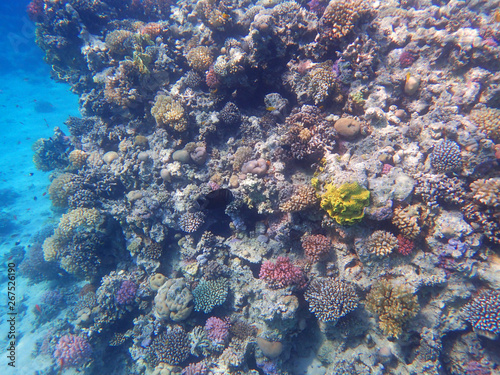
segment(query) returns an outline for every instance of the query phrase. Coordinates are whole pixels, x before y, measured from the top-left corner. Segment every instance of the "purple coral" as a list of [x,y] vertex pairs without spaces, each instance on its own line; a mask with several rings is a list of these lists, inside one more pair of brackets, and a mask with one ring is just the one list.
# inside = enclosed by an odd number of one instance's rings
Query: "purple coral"
[[120,288],[116,294],[115,298],[118,305],[124,305],[129,304],[134,300],[137,290],[137,285],[133,282],[129,280],[124,280],[121,285]]
[[205,375],[209,372],[208,371],[205,361],[203,361],[196,363],[192,363],[190,364],[182,370],[181,374],[184,375]]
[[56,346],[53,356],[60,365],[62,367],[77,367],[83,364],[89,360],[92,352],[91,346],[85,338],[71,334],[67,334],[60,338]]
[[217,317],[211,317],[207,319],[205,326],[205,330],[209,339],[213,344],[218,345],[224,345],[229,335],[230,324],[227,320],[223,320]]

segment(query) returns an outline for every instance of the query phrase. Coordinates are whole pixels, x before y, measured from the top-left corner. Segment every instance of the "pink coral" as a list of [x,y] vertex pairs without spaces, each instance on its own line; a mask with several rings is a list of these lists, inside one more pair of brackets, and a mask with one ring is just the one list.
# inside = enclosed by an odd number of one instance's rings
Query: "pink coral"
[[56,346],[53,356],[63,368],[71,366],[77,367],[83,364],[89,360],[92,353],[91,346],[85,338],[71,334],[67,334],[60,338]]
[[314,262],[316,262],[327,256],[327,255],[331,249],[331,243],[330,239],[323,235],[319,234],[313,235],[309,234],[305,234],[301,239],[303,248],[307,258]]
[[207,319],[205,326],[205,330],[209,339],[213,344],[218,345],[224,345],[229,335],[230,324],[227,320],[223,320],[217,317],[211,317]]
[[133,282],[129,280],[124,280],[116,294],[116,301],[118,305],[124,305],[129,304],[134,300],[136,292],[137,292],[137,285]]
[[279,256],[274,264],[272,261],[264,261],[262,264],[259,277],[267,282],[270,287],[275,288],[282,288],[294,285],[301,287],[305,287],[305,277],[303,271],[300,267],[295,266],[291,263],[290,259],[282,256]]

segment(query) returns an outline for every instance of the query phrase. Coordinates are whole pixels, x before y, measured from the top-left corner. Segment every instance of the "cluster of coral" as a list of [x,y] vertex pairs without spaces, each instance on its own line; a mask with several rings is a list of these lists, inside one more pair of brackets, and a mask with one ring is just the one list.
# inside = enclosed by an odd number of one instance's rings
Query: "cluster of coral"
[[291,374],[306,366],[302,373],[341,374],[493,374],[500,365],[499,354],[488,341],[498,337],[500,275],[500,19],[497,2],[483,0],[417,1],[317,0],[305,1],[150,0],[32,0],[28,11],[37,28],[37,41],[57,78],[70,84],[80,98],[82,118],[68,118],[69,135],[57,128],[52,138],[38,140],[33,146],[35,166],[51,173],[50,198],[60,219],[39,235],[19,269],[32,280],[66,278],[65,319],[46,319],[51,331],[37,353],[52,358],[56,369],[76,368],[87,373],[168,374]]

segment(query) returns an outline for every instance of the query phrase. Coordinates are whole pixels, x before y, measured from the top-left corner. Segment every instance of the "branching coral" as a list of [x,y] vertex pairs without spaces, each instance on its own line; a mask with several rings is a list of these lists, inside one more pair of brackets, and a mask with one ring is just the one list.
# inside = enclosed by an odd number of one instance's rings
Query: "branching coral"
[[369,205],[370,192],[362,187],[356,182],[352,183],[346,183],[338,187],[333,184],[326,184],[324,187],[325,191],[321,196],[321,206],[338,224],[345,225],[353,224],[361,221],[364,216],[364,208]]
[[327,256],[331,248],[331,240],[325,236],[320,234],[315,235],[307,234],[301,238],[302,247],[308,259],[314,262],[316,262]]
[[475,110],[471,111],[470,116],[471,120],[477,125],[479,129],[485,133],[490,138],[496,141],[500,141],[500,109],[492,108],[482,108],[484,109]]
[[383,330],[384,334],[398,338],[402,333],[403,325],[416,315],[419,310],[418,298],[413,294],[411,290],[402,285],[397,285],[385,280],[374,285],[367,296],[366,303],[366,309],[379,316],[379,327]]
[[302,287],[305,283],[305,276],[302,269],[292,264],[289,258],[281,256],[276,259],[276,262],[268,261],[263,262],[260,270],[259,277],[260,278],[265,280],[271,288],[283,288],[289,286],[297,286]]
[[479,202],[487,206],[496,207],[500,207],[500,178],[491,178],[487,180],[483,179],[477,180],[470,184],[474,199]]
[[332,0],[326,8],[319,22],[319,39],[327,42],[336,41],[344,37],[351,32],[358,20],[369,11],[369,6],[366,0]]
[[294,212],[306,210],[308,208],[312,207],[318,203],[318,199],[316,195],[315,189],[311,186],[307,185],[298,185],[294,190],[290,198],[280,205],[280,210],[286,212]]
[[305,292],[304,296],[309,305],[309,310],[317,316],[318,320],[325,322],[332,322],[337,320],[357,308],[359,299],[352,285],[344,281],[337,279],[315,279],[310,284]]
[[208,47],[204,46],[199,46],[192,49],[187,53],[186,58],[190,67],[196,71],[203,72],[207,71],[210,66],[213,62],[213,59],[210,51]]
[[155,119],[158,126],[165,127],[169,127],[179,132],[182,132],[186,130],[188,124],[184,109],[180,103],[180,102],[174,100],[172,97],[160,94],[155,97],[155,101],[151,111],[151,113]]
[[213,310],[214,307],[221,305],[225,302],[228,294],[229,282],[227,278],[222,277],[215,280],[202,280],[198,285],[193,291],[194,300],[195,306],[195,311],[201,311],[208,313]]
[[396,207],[394,210],[394,215],[392,220],[393,224],[397,227],[406,238],[413,240],[419,235],[423,227],[428,226],[432,221],[433,217],[430,210],[426,207],[420,204],[416,204],[405,207]]
[[466,320],[471,323],[474,329],[477,333],[495,340],[500,334],[500,292],[492,290],[484,290],[471,300],[463,309],[463,313]]
[[366,243],[369,252],[379,257],[385,256],[391,253],[398,248],[398,241],[396,237],[392,233],[385,231],[381,230],[377,230],[369,237]]

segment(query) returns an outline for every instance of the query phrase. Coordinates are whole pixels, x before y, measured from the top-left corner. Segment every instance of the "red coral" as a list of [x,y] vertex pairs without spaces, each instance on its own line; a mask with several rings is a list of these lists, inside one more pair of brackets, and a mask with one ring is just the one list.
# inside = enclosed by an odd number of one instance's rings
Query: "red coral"
[[399,247],[398,248],[398,252],[403,255],[409,255],[412,251],[414,247],[414,242],[409,239],[408,239],[401,234],[400,233],[397,237]]
[[264,261],[261,266],[259,277],[267,282],[270,287],[275,288],[283,288],[289,286],[295,285],[301,288],[305,286],[305,277],[303,271],[300,267],[295,266],[291,263],[290,259],[282,256],[279,256],[274,264],[272,261]]
[[220,84],[220,82],[214,70],[213,66],[211,66],[207,72],[206,75],[206,82],[207,86],[211,89],[216,89]]

